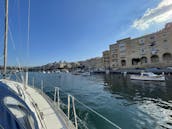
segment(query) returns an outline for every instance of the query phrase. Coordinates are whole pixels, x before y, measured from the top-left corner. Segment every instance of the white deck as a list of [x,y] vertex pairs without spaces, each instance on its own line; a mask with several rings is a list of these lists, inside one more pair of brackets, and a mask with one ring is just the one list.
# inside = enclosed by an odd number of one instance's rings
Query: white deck
[[[27,86],[27,88],[28,89],[24,90],[25,94],[25,101],[33,112],[37,115],[36,116],[39,126],[40,129],[67,129],[66,125],[64,123],[66,122],[62,121],[65,119],[61,116],[60,112],[58,115],[44,97],[42,96],[40,92],[32,88]],[[24,89],[22,84],[13,81],[5,80],[1,80],[2,82],[6,84],[18,93],[17,86],[17,85],[22,87],[22,89]],[[33,105],[35,104],[32,103],[36,103],[37,105],[37,107]],[[75,126],[71,127],[69,127],[73,129],[74,127]],[[41,115],[42,114],[44,115]]]

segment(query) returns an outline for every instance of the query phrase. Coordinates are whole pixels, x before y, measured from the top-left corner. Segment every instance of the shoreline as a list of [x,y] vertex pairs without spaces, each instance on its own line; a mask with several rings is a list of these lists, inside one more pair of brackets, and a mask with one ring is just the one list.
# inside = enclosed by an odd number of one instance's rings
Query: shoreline
[[[123,73],[131,74],[139,74],[143,71],[148,72],[152,72],[158,74],[163,74],[161,73],[168,74],[172,74],[172,69],[120,69],[116,70],[109,70],[109,74],[125,74]],[[104,74],[107,72],[105,71],[93,71],[93,73],[98,74]]]

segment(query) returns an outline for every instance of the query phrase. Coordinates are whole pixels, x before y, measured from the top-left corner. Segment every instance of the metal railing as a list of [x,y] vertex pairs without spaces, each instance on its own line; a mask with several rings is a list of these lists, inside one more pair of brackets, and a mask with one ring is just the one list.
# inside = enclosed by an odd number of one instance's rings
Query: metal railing
[[[58,117],[59,115],[62,121],[63,119],[63,121],[67,127],[69,129],[78,129],[78,128],[75,124],[75,127],[72,122],[66,115],[60,107],[60,100],[58,87],[55,87],[54,98],[54,100],[53,100],[48,96],[44,93],[44,88],[43,81],[41,81],[41,89],[38,89],[34,87],[34,89],[40,92],[40,93],[44,98],[45,99],[46,99],[48,103],[49,103],[51,107],[55,112]],[[57,101],[58,99],[58,103]]]
[[73,96],[71,94],[67,93],[66,93],[59,88],[60,87],[55,87],[54,94],[54,103],[58,102],[57,103],[59,109],[60,107],[60,103],[61,105],[60,100],[61,102],[60,97],[60,91],[64,92],[67,96],[67,116],[70,121],[71,119],[70,120],[71,104],[71,99],[72,101],[72,105],[74,118],[74,122],[76,129],[78,129],[78,122],[82,120],[77,116],[76,111],[75,105],[75,101],[77,102],[87,109],[101,118],[110,124],[114,127],[118,129],[123,129],[117,125],[113,122],[108,119],[93,109],[81,102]]
[[[69,121],[70,119],[70,115],[71,107],[70,109],[71,105],[71,101],[72,99],[72,104],[74,116],[74,121],[76,129],[78,129],[77,114],[76,115],[75,103],[75,99],[72,95],[68,94],[68,115],[67,116]],[[54,102],[55,104],[57,101],[57,105],[60,110],[60,91],[58,87],[55,87],[54,96],[54,100],[53,98]]]
[[[67,126],[77,129],[79,129],[79,123],[84,125],[83,126],[87,129],[88,129],[87,125],[80,119],[78,115],[77,115],[75,102],[79,103],[81,105],[87,109],[91,112],[99,117],[108,123],[114,128],[119,129],[123,129],[116,124],[110,120],[108,119],[104,116],[88,106],[83,103],[70,94],[65,92],[61,89],[59,87],[55,87],[54,89],[54,93],[50,95],[52,96],[51,98],[44,93],[44,84],[43,80],[41,80],[41,84],[40,89],[36,88],[35,84],[35,80],[33,77],[32,82],[32,86],[30,86],[36,90],[38,90],[51,106],[55,111],[59,113],[60,111],[60,115],[62,115],[65,122]],[[61,92],[65,94],[67,97],[67,104],[66,104],[61,100],[60,95]],[[67,109],[67,113],[65,113],[63,109],[61,108],[65,106]],[[71,112],[73,112],[73,117],[71,117]]]

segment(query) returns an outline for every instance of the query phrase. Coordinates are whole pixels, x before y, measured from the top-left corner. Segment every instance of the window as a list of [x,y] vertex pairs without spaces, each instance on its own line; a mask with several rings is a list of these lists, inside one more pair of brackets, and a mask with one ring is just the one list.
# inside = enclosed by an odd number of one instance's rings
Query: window
[[4,104],[8,109],[17,119],[25,129],[35,129],[34,122],[34,120],[29,110],[20,102],[14,98],[12,97],[5,97],[4,100]]
[[140,45],[144,45],[144,39],[139,39],[139,41]]
[[167,42],[166,38],[165,40],[164,38],[164,42]]
[[152,47],[151,50],[151,54],[153,55],[157,53],[159,51],[154,47]]
[[151,36],[150,39],[155,39],[155,37],[153,36]]
[[125,51],[121,52],[120,51],[120,56],[125,56],[126,55]]
[[116,59],[112,59],[112,62],[118,62],[118,60]]
[[141,54],[145,54],[145,49],[143,48],[141,48],[140,51]]
[[125,44],[119,44],[120,49],[121,48],[125,47]]
[[156,63],[159,62],[159,57],[157,55],[153,55],[152,57],[151,55],[151,61],[152,63]]
[[155,46],[156,44],[155,40],[154,42],[152,42],[151,41],[150,46]]
[[165,38],[166,34],[166,33],[164,33],[163,35]]
[[119,47],[120,55],[125,55],[126,47],[125,49],[125,45],[126,44],[122,43],[118,45],[120,46]]

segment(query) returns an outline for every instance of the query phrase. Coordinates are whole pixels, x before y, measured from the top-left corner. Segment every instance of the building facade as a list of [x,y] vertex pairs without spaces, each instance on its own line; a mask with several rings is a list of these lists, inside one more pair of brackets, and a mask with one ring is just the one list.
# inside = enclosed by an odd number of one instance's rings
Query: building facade
[[110,52],[111,51],[107,50],[103,52],[103,63],[104,69],[110,69]]
[[157,32],[147,35],[133,39],[129,38],[124,38],[126,39],[119,40],[115,43],[110,45],[109,47],[109,51],[104,51],[103,53],[104,65],[107,69],[108,65],[111,69],[120,68],[136,68],[155,67],[163,67],[172,66],[172,23],[167,23],[163,29]]
[[109,46],[109,52],[110,56],[109,54],[110,58],[110,62],[109,60],[110,64],[110,68],[114,68],[118,67],[118,58],[119,54],[118,56],[119,51],[118,53],[119,47],[118,49],[118,44],[113,44]]

